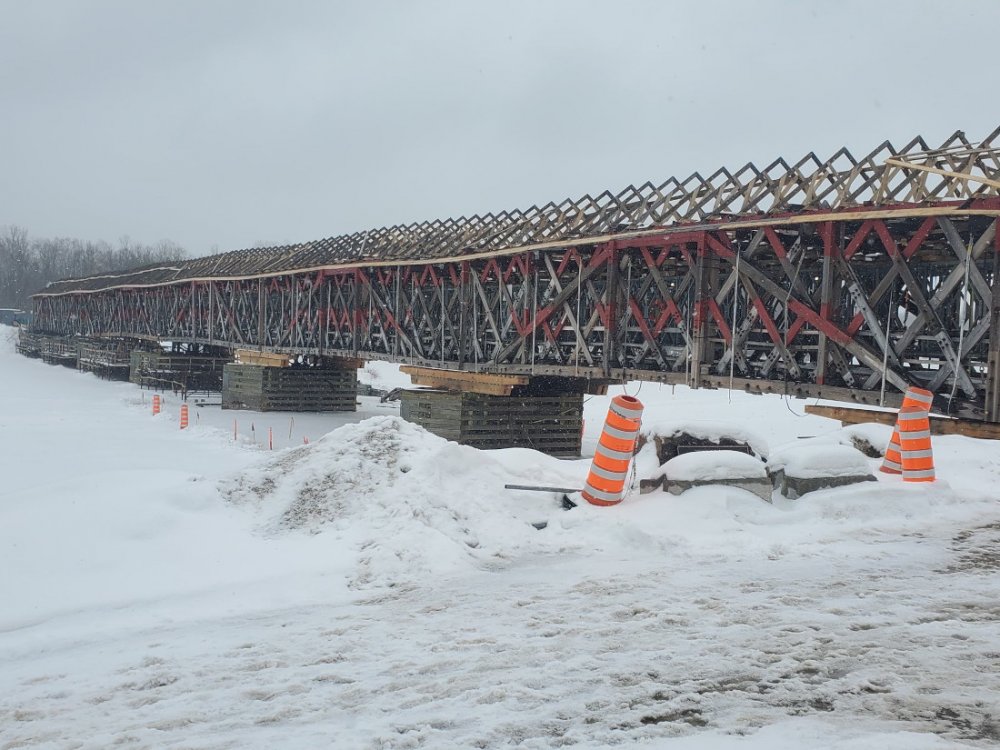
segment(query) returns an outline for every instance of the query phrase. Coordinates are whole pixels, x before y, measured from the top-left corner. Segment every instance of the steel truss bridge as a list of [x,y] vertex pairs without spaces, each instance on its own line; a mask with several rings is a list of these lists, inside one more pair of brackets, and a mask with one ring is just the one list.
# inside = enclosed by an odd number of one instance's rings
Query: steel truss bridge
[[658,381],[874,403],[892,404],[909,383],[934,390],[938,407],[966,417],[1000,421],[1000,232],[1000,144],[1000,128],[976,144],[957,132],[935,149],[918,137],[899,149],[886,142],[859,159],[843,148],[824,161],[811,153],[799,160],[711,173],[517,211],[387,228],[284,247],[244,250],[134,271],[56,282],[34,296],[34,331],[47,334],[161,340],[225,347],[383,360],[472,372]]

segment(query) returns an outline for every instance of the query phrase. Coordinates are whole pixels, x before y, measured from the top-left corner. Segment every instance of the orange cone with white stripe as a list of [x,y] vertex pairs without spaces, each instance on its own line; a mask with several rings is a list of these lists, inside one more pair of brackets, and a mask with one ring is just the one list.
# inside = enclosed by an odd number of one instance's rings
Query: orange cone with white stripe
[[931,409],[933,401],[933,393],[928,390],[914,386],[909,386],[905,392],[901,407],[915,406],[919,406],[929,413]]
[[898,427],[894,427],[890,442],[886,449],[880,471],[884,473],[895,474],[902,474],[902,461],[900,440]]
[[933,482],[935,478],[930,429],[929,415],[923,406],[911,406],[901,408],[898,418],[898,425],[901,449],[903,480],[909,482]]
[[[890,443],[885,452],[884,459],[879,471],[891,474],[902,474],[902,459],[898,423],[897,419],[897,424],[894,428]],[[914,386],[909,386],[904,394],[901,408],[912,407],[921,407],[929,414],[933,399],[933,392]]]
[[644,405],[632,396],[616,396],[612,401],[582,495],[591,505],[610,506],[620,503],[623,497],[630,464],[636,445]]
[[189,408],[187,404],[182,404],[180,411],[180,429],[186,429],[189,425]]
[[154,416],[159,414],[161,411],[161,398],[159,394],[154,394],[152,398],[152,413]]

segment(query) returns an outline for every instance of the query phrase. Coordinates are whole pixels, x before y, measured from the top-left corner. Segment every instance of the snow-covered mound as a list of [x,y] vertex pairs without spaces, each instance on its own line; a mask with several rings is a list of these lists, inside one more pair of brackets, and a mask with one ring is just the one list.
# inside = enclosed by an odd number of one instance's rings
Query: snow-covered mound
[[850,445],[870,457],[882,457],[886,448],[890,441],[893,430],[893,426],[877,423],[863,423],[845,426],[837,435],[841,444]]
[[463,566],[500,563],[526,544],[538,545],[538,533],[530,523],[556,509],[552,497],[537,493],[514,493],[503,489],[506,482],[529,482],[545,475],[564,482],[556,460],[531,451],[498,451],[496,456],[442,439],[396,416],[384,416],[338,428],[313,444],[296,448],[223,484],[222,493],[232,503],[254,507],[262,516],[261,529],[270,536],[301,530],[337,538],[331,549],[344,556],[352,585],[390,585]]
[[669,480],[687,482],[702,482],[757,478],[763,478],[767,476],[765,465],[758,459],[742,452],[725,450],[712,450],[692,452],[675,457],[661,467],[661,474],[665,474]]
[[747,444],[756,455],[766,457],[769,452],[768,441],[759,434],[749,429],[728,422],[705,420],[687,420],[647,418],[643,422],[640,432],[647,440],[657,436],[664,438],[669,438],[684,434],[702,440],[718,443],[724,438]]
[[868,460],[860,451],[847,445],[823,442],[811,442],[798,445],[792,445],[775,453],[768,461],[768,467],[771,472],[784,471],[787,475],[804,479],[870,475],[870,468]]

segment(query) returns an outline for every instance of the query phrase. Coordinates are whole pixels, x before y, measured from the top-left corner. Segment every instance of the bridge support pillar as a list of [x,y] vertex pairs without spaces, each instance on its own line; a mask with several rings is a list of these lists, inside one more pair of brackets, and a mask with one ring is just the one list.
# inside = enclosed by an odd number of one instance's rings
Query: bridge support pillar
[[67,367],[76,368],[79,355],[79,341],[76,337],[56,335],[36,334],[35,338],[38,354],[45,363],[52,364],[59,364]]
[[606,381],[592,381],[576,378],[486,374],[404,367],[401,371],[410,375],[415,384],[429,387],[403,391],[401,395],[401,416],[435,434],[458,443],[482,449],[517,447],[531,448],[556,457],[578,458],[581,450],[583,399],[585,392],[606,392]]
[[170,352],[160,347],[136,349],[131,352],[128,362],[129,380],[141,387],[164,390],[203,391],[222,391],[223,367],[232,360],[232,356],[227,350],[216,347],[193,345],[175,345]]
[[23,356],[36,359],[41,357],[41,342],[42,338],[39,334],[31,332],[23,328],[19,332],[16,347],[16,351]]
[[129,380],[130,372],[130,355],[141,343],[135,339],[113,338],[92,338],[79,340],[77,367],[80,371],[91,372],[103,379],[112,380]]
[[293,357],[283,355],[287,364],[279,366],[246,362],[247,356],[239,357],[239,362],[225,365],[223,370],[222,409],[248,409],[260,411],[355,411],[357,407],[357,368],[362,362],[353,360],[335,360],[327,358],[315,358],[310,362],[291,361]]

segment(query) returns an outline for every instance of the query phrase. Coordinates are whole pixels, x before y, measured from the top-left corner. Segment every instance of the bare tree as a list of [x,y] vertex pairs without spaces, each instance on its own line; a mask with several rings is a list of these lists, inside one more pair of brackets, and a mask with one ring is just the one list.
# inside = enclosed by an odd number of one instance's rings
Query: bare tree
[[26,307],[30,305],[30,295],[41,289],[49,282],[65,278],[75,278],[108,271],[116,271],[154,263],[169,262],[182,259],[186,254],[183,248],[168,240],[162,240],[154,245],[137,244],[127,236],[120,237],[117,249],[104,241],[92,242],[72,238],[30,239],[27,230],[12,225],[0,233],[0,307]]

